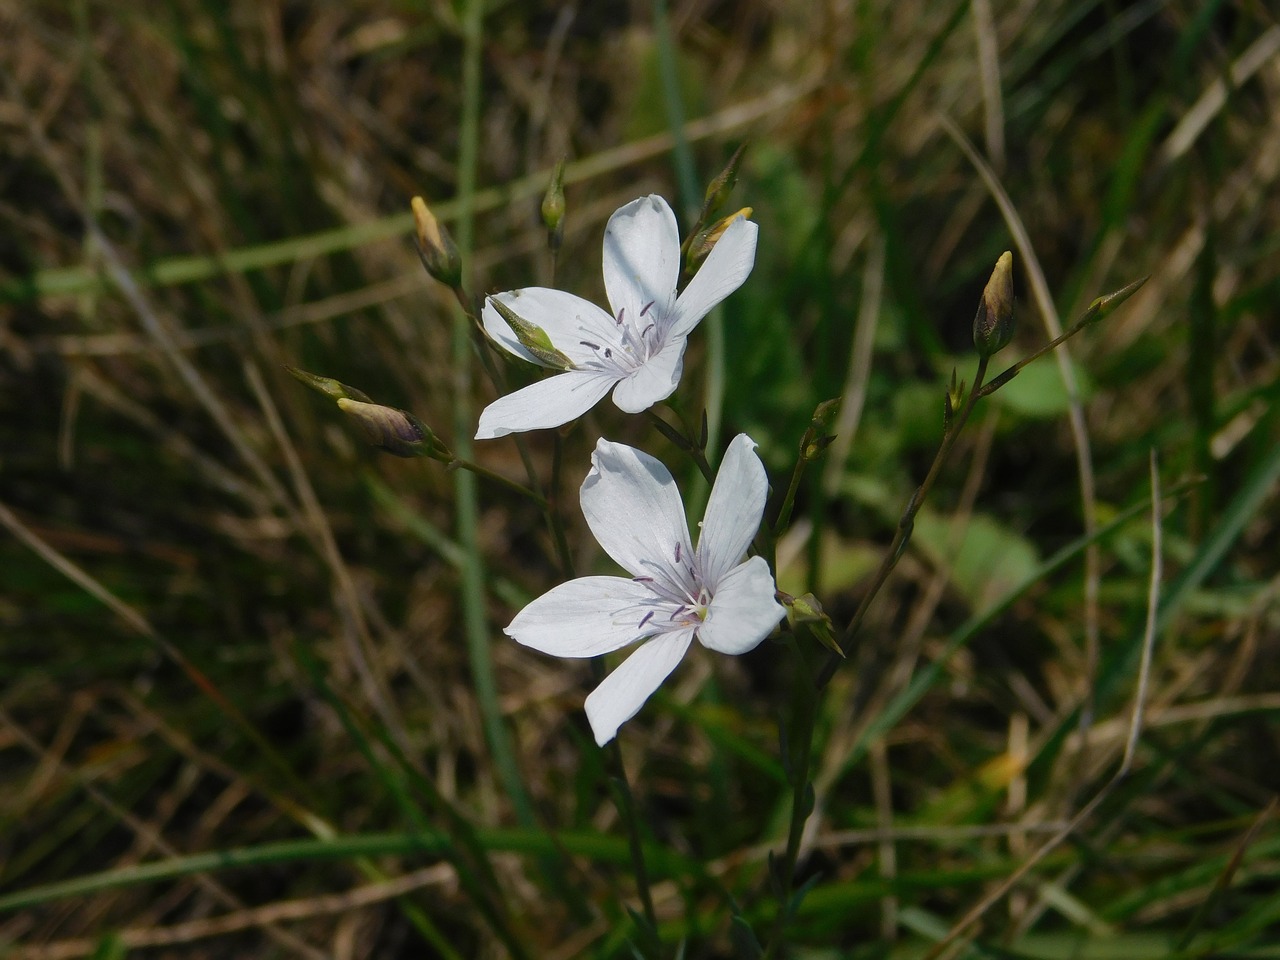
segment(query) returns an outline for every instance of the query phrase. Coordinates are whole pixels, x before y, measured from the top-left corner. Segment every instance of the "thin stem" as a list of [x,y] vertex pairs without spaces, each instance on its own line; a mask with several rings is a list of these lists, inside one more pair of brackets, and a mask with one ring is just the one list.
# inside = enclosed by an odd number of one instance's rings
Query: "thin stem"
[[[781,891],[780,899],[763,960],[774,960],[785,943],[784,932],[790,913],[790,905],[794,891],[795,869],[798,860],[805,827],[812,805],[809,801],[812,741],[818,697],[813,695],[806,689],[799,687],[793,704],[794,710],[793,742],[801,748],[789,750],[793,767],[788,771],[792,786],[792,814],[789,822],[787,844],[777,878]],[[808,676],[808,669],[796,635],[791,634],[790,642],[803,676]]]
[[[893,540],[887,549],[874,578],[840,640],[841,649],[847,654],[871,604],[895,567],[906,547],[912,533],[915,517],[932,488],[957,438],[978,402],[987,393],[982,384],[990,358],[980,357],[973,388],[969,391],[961,408],[947,428],[933,462],[925,478],[913,494],[898,523]],[[819,691],[826,686],[842,658],[832,653],[816,681]]]
[[[798,705],[796,748],[792,754],[795,767],[791,815],[788,830],[788,840],[778,880],[783,894],[764,959],[773,960],[782,948],[789,904],[794,886],[794,873],[805,826],[812,808],[807,796],[810,788],[808,773],[818,699],[844,657],[831,652],[815,683],[816,690],[801,697]],[[913,494],[898,523],[893,540],[887,549],[874,579],[840,640],[841,649],[847,653],[871,603],[885,583],[903,553],[911,535],[915,517],[932,488],[958,436],[983,394],[982,385],[990,358],[980,355],[974,383],[959,411],[948,421],[938,451],[925,478]],[[799,462],[792,478],[792,488],[798,485],[801,466]]]
[[557,431],[554,438],[551,486],[551,493],[545,510],[549,526],[551,530],[563,576],[567,578],[574,578],[574,566],[566,535],[560,503],[561,479],[563,460],[563,439]]
[[670,424],[651,409],[645,411],[646,415],[661,434],[682,450],[689,454],[708,483],[714,483],[715,473],[706,457],[705,452],[697,442],[677,428]]
[[549,509],[548,501],[543,495],[523,485],[470,460],[454,456],[446,464],[447,469],[454,470],[464,470],[503,486],[531,500],[544,510]]
[[644,915],[654,934],[658,929],[657,920],[639,826],[634,800],[627,777],[619,745],[615,739],[606,749],[612,772],[616,805],[627,830],[631,862],[637,889]]
[[[486,739],[492,752],[500,780],[522,823],[532,825],[532,811],[522,783],[511,742],[504,725],[496,688],[485,605],[485,572],[478,541],[478,502],[475,476],[462,469],[455,473],[455,503],[459,544],[464,554],[460,592],[465,637]],[[474,205],[478,164],[482,85],[483,0],[466,0],[463,16],[463,100],[459,142],[457,245],[464,264],[468,262],[474,245]],[[455,447],[461,459],[470,460],[474,425],[471,404],[471,335],[475,323],[464,306],[453,323],[452,354],[455,383]]]
[[808,461],[804,455],[804,451],[802,447],[791,476],[790,482],[773,528],[775,536],[786,527],[789,521],[801,480],[807,467]]

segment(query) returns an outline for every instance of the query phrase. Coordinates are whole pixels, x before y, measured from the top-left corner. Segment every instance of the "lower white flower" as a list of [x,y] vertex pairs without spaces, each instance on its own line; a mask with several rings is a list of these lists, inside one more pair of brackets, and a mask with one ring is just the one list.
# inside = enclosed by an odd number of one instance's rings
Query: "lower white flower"
[[695,638],[708,649],[737,655],[755,648],[785,615],[767,562],[758,555],[740,563],[760,524],[767,495],[767,476],[750,438],[741,433],[731,442],[716,477],[695,548],[691,544],[682,498],[668,469],[653,457],[623,444],[599,440],[580,494],[584,515],[599,544],[632,577],[590,576],[563,583],[526,606],[505,629],[519,643],[559,657],[588,658],[615,651],[640,640],[642,644],[589,695],[584,706],[598,745],[606,744],[676,667]]

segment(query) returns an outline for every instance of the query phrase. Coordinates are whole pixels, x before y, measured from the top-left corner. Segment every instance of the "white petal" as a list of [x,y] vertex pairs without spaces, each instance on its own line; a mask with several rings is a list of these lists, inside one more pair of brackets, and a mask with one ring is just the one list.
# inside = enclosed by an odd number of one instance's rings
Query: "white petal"
[[745,434],[739,434],[730,444],[721,462],[708,502],[698,541],[697,550],[704,581],[714,589],[721,577],[740,561],[759,529],[767,495],[768,483],[766,472],[755,450],[755,443]]
[[614,315],[625,308],[627,319],[635,321],[646,305],[653,303],[657,316],[665,316],[675,294],[681,262],[678,230],[674,214],[664,199],[655,194],[627,204],[614,213],[606,227],[603,250],[603,269],[606,292]]
[[581,371],[569,371],[540,381],[498,399],[486,407],[481,414],[475,439],[491,439],[512,433],[559,426],[574,419],[595,405],[618,380],[613,376]]
[[756,556],[730,571],[720,580],[704,621],[698,629],[698,638],[705,647],[721,653],[737,655],[755,648],[785,615],[785,610],[775,599],[776,585],[764,557]]
[[683,503],[675,482],[667,468],[655,458],[626,445],[600,439],[592,456],[592,468],[583,483],[580,496],[584,515],[600,546],[621,566],[636,577],[652,577],[670,584],[678,550],[682,562],[689,563],[691,549]]
[[696,274],[679,297],[673,309],[672,321],[668,336],[687,336],[712,309],[741,286],[752,270],[755,257],[758,228],[755,222],[739,218],[728,226]]
[[613,394],[613,401],[623,411],[629,413],[639,413],[671,395],[678,385],[682,374],[684,351],[688,341],[684,338],[677,338],[667,342],[663,348],[619,383]]
[[496,298],[522,318],[544,329],[554,346],[576,363],[595,358],[594,354],[583,342],[595,342],[601,339],[611,342],[616,339],[614,320],[595,304],[569,293],[549,288],[530,287],[497,294],[485,299],[482,315],[484,328],[491,338],[510,353],[543,366],[549,366],[534,356],[521,344],[507,323],[489,301]]
[[654,595],[648,587],[626,578],[596,576],[576,579],[559,585],[524,607],[505,629],[506,634],[521,644],[551,655],[569,658],[592,657],[619,649],[659,630],[653,623],[660,618],[651,616],[644,622]]
[[598,745],[602,746],[614,737],[619,726],[636,714],[644,703],[680,662],[692,641],[693,633],[692,629],[660,635],[644,643],[604,680],[586,699],[585,709]]

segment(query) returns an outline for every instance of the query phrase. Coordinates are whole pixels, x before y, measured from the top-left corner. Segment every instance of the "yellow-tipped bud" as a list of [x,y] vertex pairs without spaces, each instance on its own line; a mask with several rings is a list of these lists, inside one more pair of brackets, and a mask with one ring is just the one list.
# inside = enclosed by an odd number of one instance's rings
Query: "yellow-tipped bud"
[[451,460],[451,454],[430,429],[411,413],[374,403],[343,398],[337,401],[338,407],[351,418],[372,445],[396,456],[408,458],[425,456],[444,461]]
[[461,287],[462,264],[458,250],[449,233],[436,218],[424,200],[418,196],[411,198],[411,208],[414,216],[417,247],[420,258],[430,276],[452,289],[457,289]]
[[1014,322],[1012,276],[1012,253],[1006,250],[999,258],[986,286],[974,320],[973,337],[975,346],[981,356],[990,357],[1008,345],[1014,333]]
[[687,266],[690,271],[698,266],[709,254],[732,222],[739,218],[745,219],[750,217],[753,211],[751,207],[744,207],[732,214],[723,218],[696,235],[690,243],[687,254]]
[[555,167],[551,182],[541,204],[541,216],[547,231],[548,247],[554,253],[558,253],[563,239],[563,224],[566,208],[564,189],[564,176],[566,161],[563,157]]

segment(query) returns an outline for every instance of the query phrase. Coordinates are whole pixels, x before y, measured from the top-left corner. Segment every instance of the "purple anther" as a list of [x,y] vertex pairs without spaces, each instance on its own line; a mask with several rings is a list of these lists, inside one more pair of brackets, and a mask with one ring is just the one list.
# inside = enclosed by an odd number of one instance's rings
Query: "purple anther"
[[656,301],[650,301],[644,306],[640,312],[641,317],[645,316],[649,310],[649,309],[653,307]]
[[651,610],[645,614],[645,615],[639,623],[637,629],[643,628],[648,621],[653,617],[655,611]]

